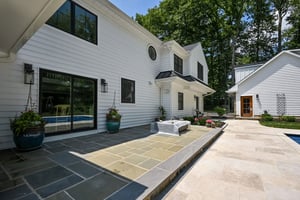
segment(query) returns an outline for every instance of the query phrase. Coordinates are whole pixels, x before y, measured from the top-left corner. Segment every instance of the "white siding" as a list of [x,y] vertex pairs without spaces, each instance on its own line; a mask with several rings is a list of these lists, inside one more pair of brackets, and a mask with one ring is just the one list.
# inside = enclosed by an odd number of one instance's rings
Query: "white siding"
[[[160,67],[161,71],[163,71],[174,70],[173,65],[173,57],[172,58],[171,60],[171,52],[166,48],[162,48],[161,51],[160,63]],[[172,57],[173,55],[172,53]]]
[[[33,87],[33,98],[34,102],[38,103],[38,69],[47,69],[97,79],[98,81],[98,106],[97,110],[98,118],[98,131],[105,131],[105,114],[107,110],[112,104],[114,91],[116,91],[116,105],[122,115],[121,128],[138,125],[147,124],[154,120],[159,114],[158,106],[160,105],[159,98],[159,88],[154,84],[154,80],[160,69],[160,46],[150,39],[146,39],[137,32],[135,34],[122,26],[117,24],[100,13],[93,11],[98,17],[98,46],[64,32],[45,24],[24,46],[18,53],[16,62],[9,64],[0,64],[1,71],[0,88],[1,95],[0,100],[0,148],[7,148],[12,146],[12,141],[11,132],[9,129],[9,118],[13,117],[20,111],[24,110],[24,106],[28,92],[28,85],[23,84],[23,63],[29,63],[33,65],[35,72],[36,81]],[[120,104],[120,90],[122,77],[135,81],[136,89],[136,104]],[[149,58],[147,48],[150,43],[156,48],[158,57],[156,61],[153,61]],[[100,93],[100,79],[103,78],[108,82],[108,93]],[[82,5],[86,8],[89,9],[86,5]]]
[[252,66],[254,67],[245,67],[235,68],[235,83],[237,83],[241,80],[243,79],[251,73],[255,71],[258,67],[256,66]]
[[[253,114],[258,115],[263,114],[264,110],[268,111],[272,115],[277,115],[277,102],[276,95],[281,93],[285,94],[286,100],[286,115],[300,116],[300,108],[299,104],[300,100],[300,89],[299,91],[300,83],[300,69],[299,58],[297,58],[288,54],[284,53],[270,63],[259,71],[253,76],[248,79],[240,85],[236,97],[236,103],[238,115],[240,115],[240,96],[253,96]],[[256,99],[256,94],[259,94],[259,99]]]
[[[172,113],[171,117],[169,118],[176,117],[181,117],[179,118],[186,116],[192,116],[196,113],[194,111],[196,108],[196,104],[194,96],[198,96],[199,98],[199,108],[202,113],[203,111],[203,105],[201,105],[202,101],[202,96],[188,89],[186,89],[181,85],[176,83],[172,83],[172,93],[171,91],[172,100],[173,104],[171,105]],[[178,110],[178,93],[180,92],[184,94],[184,109],[182,110]]]
[[207,84],[208,84],[208,68],[205,57],[202,50],[200,43],[195,48],[190,51],[189,62],[189,66],[188,73],[186,73],[195,77],[198,78],[198,62],[203,65],[203,82]]

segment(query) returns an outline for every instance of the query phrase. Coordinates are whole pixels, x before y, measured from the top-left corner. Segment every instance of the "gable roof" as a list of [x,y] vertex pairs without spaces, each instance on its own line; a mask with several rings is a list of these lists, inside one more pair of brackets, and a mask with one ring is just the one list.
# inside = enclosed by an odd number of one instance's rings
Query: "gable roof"
[[250,78],[254,76],[267,66],[272,62],[282,55],[287,54],[295,57],[299,59],[300,59],[300,49],[297,49],[293,50],[286,50],[281,52],[268,61],[260,67],[258,67],[255,71],[251,73],[247,76],[232,87],[225,92],[228,93],[233,93],[237,92],[238,88],[238,86],[245,82],[246,81]]
[[197,43],[191,44],[183,47],[186,51],[190,51],[196,47],[200,44],[198,41]]

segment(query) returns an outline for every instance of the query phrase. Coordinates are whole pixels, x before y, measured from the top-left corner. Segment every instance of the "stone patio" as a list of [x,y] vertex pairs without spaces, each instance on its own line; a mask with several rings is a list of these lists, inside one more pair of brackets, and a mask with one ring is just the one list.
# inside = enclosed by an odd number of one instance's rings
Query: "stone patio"
[[140,199],[149,198],[158,193],[176,174],[181,169],[193,158],[197,155],[205,148],[221,133],[222,129],[213,129],[197,126],[192,126],[191,129],[185,132],[180,136],[176,136],[165,134],[150,134],[150,126],[140,126],[135,128],[124,129],[115,134],[97,134],[52,142],[45,143],[41,149],[25,153],[17,152],[13,149],[0,151],[0,199],[5,200],[20,199],[25,200],[46,199],[50,200],[59,199],[120,199]]

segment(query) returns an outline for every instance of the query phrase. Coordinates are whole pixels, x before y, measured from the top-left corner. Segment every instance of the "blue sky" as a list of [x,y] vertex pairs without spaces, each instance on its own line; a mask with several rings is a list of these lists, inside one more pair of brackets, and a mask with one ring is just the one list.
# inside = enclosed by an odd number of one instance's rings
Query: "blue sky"
[[124,12],[129,16],[134,18],[136,13],[142,14],[146,14],[148,9],[151,8],[152,8],[157,5],[159,5],[160,0],[110,0],[112,3]]

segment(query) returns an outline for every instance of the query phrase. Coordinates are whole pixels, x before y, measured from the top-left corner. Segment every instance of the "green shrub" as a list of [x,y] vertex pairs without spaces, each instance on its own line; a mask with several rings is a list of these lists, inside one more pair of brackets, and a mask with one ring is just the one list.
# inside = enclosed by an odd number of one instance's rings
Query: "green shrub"
[[200,118],[198,122],[199,124],[200,125],[205,126],[206,124],[206,122],[207,118],[203,117],[204,118]]
[[295,122],[296,120],[297,119],[293,116],[281,116],[280,119],[282,121],[291,122]]
[[265,113],[261,115],[261,121],[273,121],[273,117],[269,114],[267,113]]
[[214,121],[217,128],[218,126],[219,128],[223,126],[223,125],[226,123],[221,121],[217,120],[219,121]]
[[191,122],[191,124],[194,124],[195,121],[193,116],[185,116],[187,117],[183,117],[183,119]]
[[224,115],[226,113],[226,109],[218,106],[217,105],[214,109],[214,110],[220,117]]

